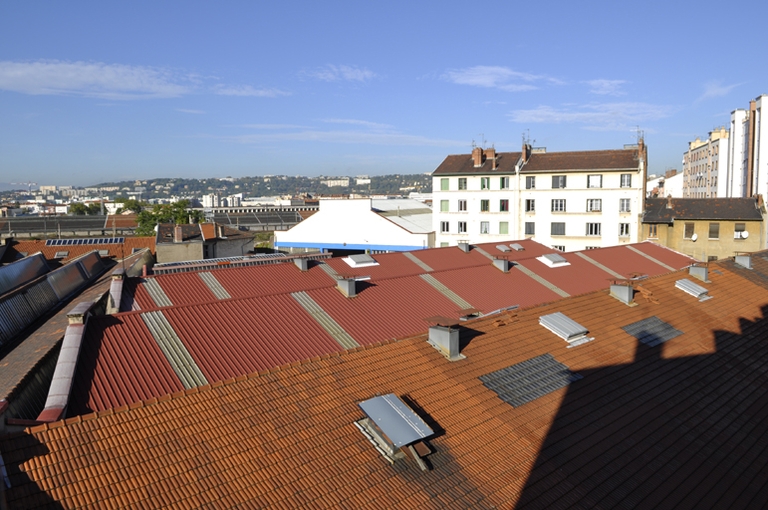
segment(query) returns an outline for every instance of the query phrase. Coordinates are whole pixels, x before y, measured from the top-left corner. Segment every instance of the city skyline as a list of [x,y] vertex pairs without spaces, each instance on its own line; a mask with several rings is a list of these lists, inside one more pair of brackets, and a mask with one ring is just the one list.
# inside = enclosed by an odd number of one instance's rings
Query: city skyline
[[472,9],[452,3],[438,9],[402,3],[379,5],[290,3],[277,6],[237,2],[215,5],[199,2],[116,5],[87,2],[71,5],[43,2],[0,4],[0,181],[84,185],[108,181],[170,177],[214,177],[274,174],[303,176],[431,173],[448,154],[470,153],[472,142],[502,151],[519,151],[524,137],[550,151],[620,149],[643,133],[649,149],[649,173],[662,174],[667,167],[682,170],[682,157],[690,141],[728,123],[730,113],[765,91],[766,71],[755,64],[753,48],[765,47],[768,38],[758,29],[739,32],[741,51],[712,37],[712,26],[744,19],[760,9],[756,2],[741,1],[722,14],[722,4],[706,2],[694,10],[653,1],[634,11],[606,2],[584,5],[485,3]]

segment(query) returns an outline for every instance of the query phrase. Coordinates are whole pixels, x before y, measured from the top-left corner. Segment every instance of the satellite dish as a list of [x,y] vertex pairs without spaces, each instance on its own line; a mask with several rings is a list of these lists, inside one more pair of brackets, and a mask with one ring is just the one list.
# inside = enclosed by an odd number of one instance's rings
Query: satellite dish
[[742,231],[741,234],[741,238],[746,239],[748,238],[749,234],[747,231]]
[[695,242],[698,238],[698,235],[694,233],[691,237],[691,240]]

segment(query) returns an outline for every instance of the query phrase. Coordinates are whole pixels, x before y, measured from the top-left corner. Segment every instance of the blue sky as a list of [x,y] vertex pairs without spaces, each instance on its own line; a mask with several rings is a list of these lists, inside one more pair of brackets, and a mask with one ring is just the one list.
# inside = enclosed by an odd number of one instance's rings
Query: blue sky
[[523,135],[550,151],[616,149],[637,140],[637,126],[645,133],[652,174],[678,167],[689,141],[729,122],[730,112],[768,90],[768,67],[763,65],[768,41],[766,31],[750,27],[765,9],[757,1],[703,2],[681,7],[675,2],[291,2],[250,2],[140,1],[125,2],[0,2],[0,182],[85,185],[104,181],[161,177],[213,177],[276,174],[312,176],[431,172],[447,154],[470,153],[472,141],[504,151],[520,151]]

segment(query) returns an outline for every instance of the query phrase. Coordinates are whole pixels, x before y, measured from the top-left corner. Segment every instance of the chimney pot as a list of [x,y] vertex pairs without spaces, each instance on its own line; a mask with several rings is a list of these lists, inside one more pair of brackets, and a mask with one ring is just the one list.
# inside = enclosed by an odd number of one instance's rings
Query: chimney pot
[[474,164],[474,167],[478,167],[482,166],[483,162],[483,149],[480,147],[475,147],[472,152],[472,156]]

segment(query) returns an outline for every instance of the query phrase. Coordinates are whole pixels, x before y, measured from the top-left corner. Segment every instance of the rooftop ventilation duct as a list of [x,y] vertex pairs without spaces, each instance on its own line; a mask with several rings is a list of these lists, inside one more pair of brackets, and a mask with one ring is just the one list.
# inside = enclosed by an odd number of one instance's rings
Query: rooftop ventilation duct
[[466,253],[467,253],[470,251],[470,247],[469,243],[465,242],[459,242],[458,245],[459,248]]
[[309,260],[305,258],[297,258],[293,260],[295,264],[301,271],[308,271]]
[[689,275],[690,275],[704,282],[709,282],[708,277],[708,266],[704,265],[690,265],[689,268]]
[[342,259],[346,263],[351,267],[356,268],[362,267],[375,266],[379,265],[377,261],[369,254],[357,254],[355,255],[351,255]]
[[743,267],[748,269],[752,269],[751,262],[751,255],[749,254],[741,254],[735,256],[735,263]]
[[628,305],[634,305],[634,287],[628,281],[616,280],[610,284],[610,295],[622,302]]
[[461,355],[459,342],[460,338],[459,330],[448,326],[434,325],[429,328],[429,337],[428,342],[445,356],[450,361],[457,361],[465,358],[465,356]]
[[341,278],[337,280],[337,286],[339,289],[346,297],[351,298],[356,296],[356,280],[353,278]]
[[682,279],[675,282],[675,287],[680,289],[689,294],[695,297],[700,301],[704,301],[712,298],[713,297],[708,295],[708,289],[696,284],[690,280],[686,279]]
[[524,247],[521,244],[517,243],[512,243],[511,245],[510,243],[510,248],[514,249],[516,251],[524,251]]
[[505,273],[508,273],[511,265],[510,261],[508,259],[500,258],[495,258],[493,261],[493,265],[500,270]]

